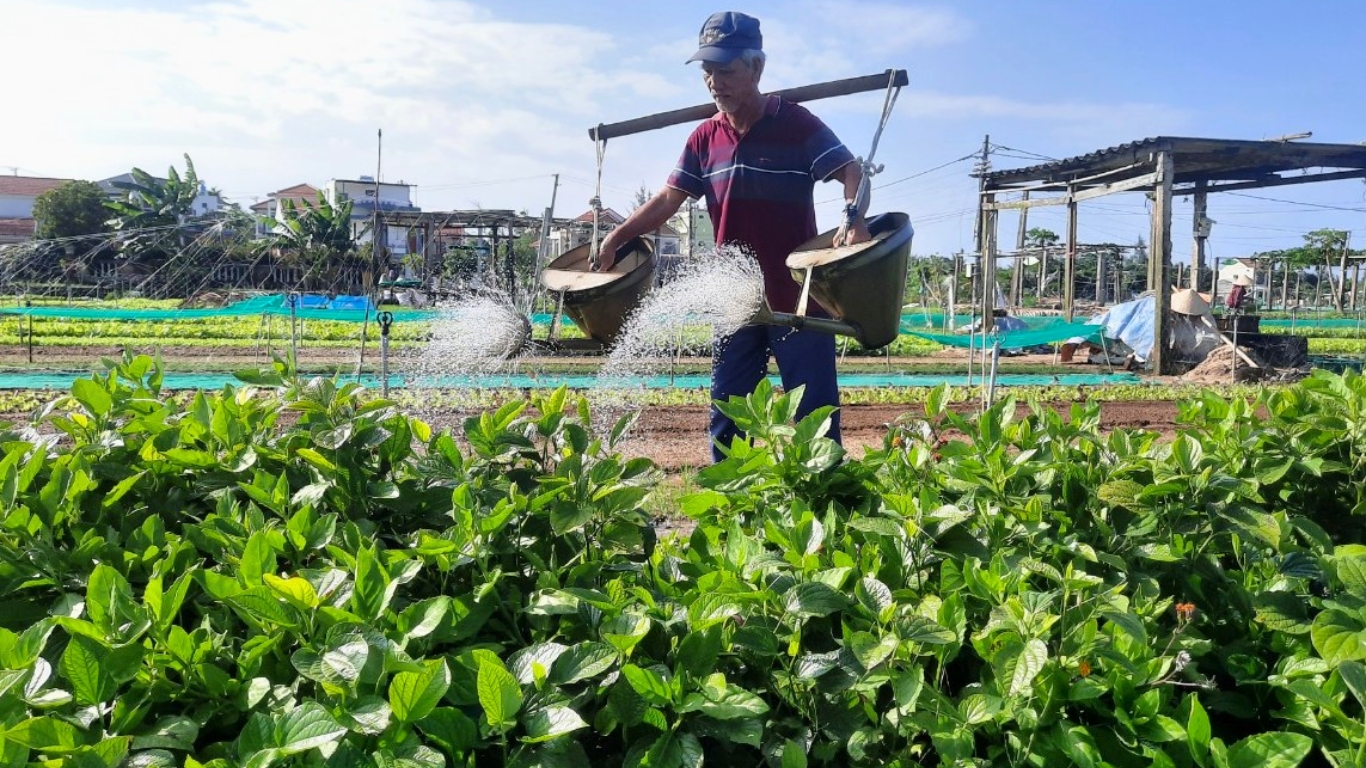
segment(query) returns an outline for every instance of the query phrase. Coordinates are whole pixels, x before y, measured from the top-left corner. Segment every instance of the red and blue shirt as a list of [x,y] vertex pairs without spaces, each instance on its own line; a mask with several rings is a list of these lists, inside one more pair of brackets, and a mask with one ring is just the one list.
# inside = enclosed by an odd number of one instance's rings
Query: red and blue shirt
[[738,244],[753,251],[761,267],[769,306],[776,311],[793,312],[801,289],[793,279],[784,261],[797,247],[817,234],[813,196],[815,181],[826,179],[855,158],[824,123],[801,105],[771,95],[766,98],[764,115],[741,137],[721,112],[698,126],[690,136],[677,166],[666,183],[694,198],[705,198],[717,244]]

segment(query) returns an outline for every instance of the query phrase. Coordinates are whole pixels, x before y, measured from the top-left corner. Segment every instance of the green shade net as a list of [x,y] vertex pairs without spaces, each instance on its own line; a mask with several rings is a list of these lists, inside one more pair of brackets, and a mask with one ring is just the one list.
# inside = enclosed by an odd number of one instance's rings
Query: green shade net
[[[291,311],[287,296],[283,294],[268,294],[240,301],[223,307],[201,308],[136,309],[70,305],[29,306],[0,306],[0,314],[47,318],[83,320],[166,321],[268,315],[290,315]],[[374,319],[375,311],[365,311],[363,302],[349,301],[347,309],[320,305],[323,297],[305,296],[294,310],[297,317],[308,319],[362,322],[368,317]],[[431,320],[437,315],[435,311],[386,306],[381,308],[393,312],[395,321],[414,320]]]
[[[290,316],[291,308],[287,294],[268,294],[239,301],[222,307],[198,308],[136,309],[74,305],[16,306],[0,306],[0,315],[77,320],[166,321],[271,315]],[[1073,337],[1082,337],[1097,344],[1101,343],[1102,327],[1081,322],[1069,323],[1059,316],[1021,317],[1028,328],[994,333],[988,343],[1000,340],[1004,348],[1017,348],[1057,343]],[[303,294],[292,312],[301,319],[361,322],[374,317],[376,311],[364,309],[368,300],[364,297],[346,296],[329,299],[320,295]],[[914,311],[901,315],[900,332],[955,347],[981,346],[981,333],[969,335],[934,331],[946,327],[946,315],[940,312]],[[431,321],[439,316],[440,310],[388,306],[381,308],[392,312],[394,321]],[[538,312],[530,317],[534,325],[543,327],[551,324],[554,315]],[[954,315],[955,326],[967,327],[974,319],[968,315]]]
[[1097,345],[1104,344],[1102,326],[1080,321],[1069,322],[1059,317],[1025,318],[1026,328],[1003,331],[999,329],[985,335],[979,332],[969,334],[935,333],[924,330],[923,324],[907,323],[907,316],[903,316],[900,329],[902,333],[933,341],[946,346],[967,348],[994,344],[999,341],[1002,348],[1011,349],[1045,345],[1063,342],[1073,338],[1080,338]]
[[1362,327],[1362,321],[1354,318],[1327,318],[1301,317],[1293,320],[1288,318],[1261,318],[1258,324],[1262,327],[1285,328],[1327,329],[1356,328]]

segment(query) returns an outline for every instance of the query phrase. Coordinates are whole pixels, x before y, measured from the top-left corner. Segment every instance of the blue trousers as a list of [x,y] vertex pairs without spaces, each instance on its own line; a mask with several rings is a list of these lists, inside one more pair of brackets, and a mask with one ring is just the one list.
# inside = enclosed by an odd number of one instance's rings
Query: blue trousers
[[[751,394],[766,375],[770,354],[776,359],[783,388],[788,391],[805,384],[804,393],[795,416],[799,420],[823,405],[840,406],[835,363],[835,339],[830,334],[772,326],[753,325],[744,327],[728,338],[715,340],[711,397],[713,401]],[[720,446],[729,447],[734,437],[741,434],[739,428],[713,405],[711,409],[709,432],[712,442],[712,460],[717,463],[724,458]],[[832,426],[828,436],[838,442],[840,438],[839,410],[832,415]]]

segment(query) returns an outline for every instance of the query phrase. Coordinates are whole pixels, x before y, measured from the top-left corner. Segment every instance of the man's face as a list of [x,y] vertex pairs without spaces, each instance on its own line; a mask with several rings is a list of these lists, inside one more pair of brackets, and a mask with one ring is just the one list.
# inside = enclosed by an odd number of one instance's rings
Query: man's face
[[758,84],[762,67],[758,63],[752,68],[738,58],[726,65],[710,62],[702,62],[703,79],[720,112],[731,113],[758,93]]

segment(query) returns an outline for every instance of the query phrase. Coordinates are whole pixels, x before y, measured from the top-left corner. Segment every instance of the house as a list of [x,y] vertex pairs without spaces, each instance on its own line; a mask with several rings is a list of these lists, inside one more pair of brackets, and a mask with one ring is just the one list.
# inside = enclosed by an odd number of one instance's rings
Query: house
[[[551,233],[552,254],[558,255],[590,241],[592,229],[593,211],[590,210],[575,218],[570,226]],[[654,242],[658,255],[677,255],[681,253],[682,238],[671,224],[666,223],[655,232],[644,237]],[[604,208],[599,214],[599,227],[604,234],[624,222],[626,218],[611,208]]]
[[0,176],[0,244],[25,242],[33,238],[36,224],[33,219],[33,208],[37,197],[70,181],[70,179],[16,176]]
[[305,182],[267,194],[267,199],[256,203],[250,206],[250,210],[255,216],[257,221],[255,231],[257,237],[263,237],[269,233],[265,219],[280,219],[285,209],[285,201],[292,200],[296,206],[302,207],[305,203],[310,204],[316,204],[319,190],[311,185]]
[[[331,205],[336,206],[342,201],[351,200],[353,204],[352,214],[353,228],[358,244],[373,243],[373,236],[370,230],[377,209],[380,213],[399,212],[420,212],[420,208],[413,204],[411,196],[412,185],[401,182],[397,183],[380,182],[369,176],[362,176],[358,179],[331,179],[324,189],[324,195]],[[412,251],[421,253],[423,243],[410,243],[409,232],[403,227],[386,227],[382,244],[391,257],[402,257]]]

